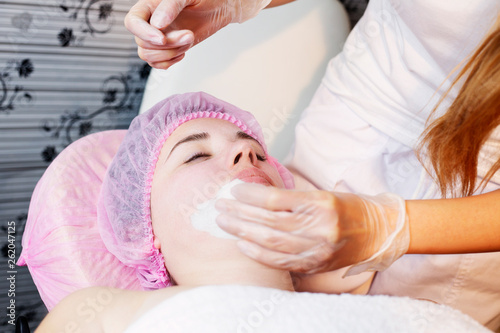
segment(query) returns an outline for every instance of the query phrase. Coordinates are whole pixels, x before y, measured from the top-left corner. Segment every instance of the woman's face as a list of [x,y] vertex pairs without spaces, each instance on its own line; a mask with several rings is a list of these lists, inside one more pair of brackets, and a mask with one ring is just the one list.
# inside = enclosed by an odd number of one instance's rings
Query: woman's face
[[227,121],[207,118],[203,118],[189,121],[178,127],[169,137],[162,148],[156,167],[153,179],[151,199],[151,208],[155,245],[164,255],[167,268],[174,276],[179,264],[197,258],[206,263],[207,258],[216,259],[219,255],[226,258],[231,255],[242,256],[237,249],[233,240],[216,238],[207,233],[196,229],[191,225],[190,217],[198,205],[213,198],[221,187],[237,177],[243,181],[284,188],[284,184],[278,172],[266,159],[265,152],[258,142],[243,132],[235,125]]

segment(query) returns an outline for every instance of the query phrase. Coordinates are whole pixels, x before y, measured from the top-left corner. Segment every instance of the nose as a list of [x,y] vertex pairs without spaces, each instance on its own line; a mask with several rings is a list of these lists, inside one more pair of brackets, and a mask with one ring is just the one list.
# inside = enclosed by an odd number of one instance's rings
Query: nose
[[248,164],[255,166],[258,162],[257,155],[250,143],[243,141],[237,144],[233,149],[229,157],[228,163],[230,168],[241,165]]

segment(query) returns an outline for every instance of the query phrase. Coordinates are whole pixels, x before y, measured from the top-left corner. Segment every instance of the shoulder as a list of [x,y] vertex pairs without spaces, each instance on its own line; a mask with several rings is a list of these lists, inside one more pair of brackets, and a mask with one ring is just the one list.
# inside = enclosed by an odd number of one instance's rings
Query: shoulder
[[[84,331],[103,332],[102,324],[99,319],[99,314],[103,311],[104,307],[101,303],[110,303],[106,300],[111,294],[111,288],[96,287],[92,287],[79,290],[67,296],[53,308],[40,324],[36,332],[39,333],[63,331]],[[101,301],[106,298],[105,302]]]
[[[140,291],[141,295],[140,299],[136,299],[137,304],[138,303],[133,312],[130,312],[128,318],[130,319],[127,324],[124,328],[128,326],[135,321],[162,302],[184,291],[192,289],[194,287],[182,286],[172,286],[174,287],[169,287],[152,291],[147,291],[141,292]],[[123,312],[116,315],[120,315],[123,316]],[[122,329],[120,332],[124,330]]]
[[183,287],[171,287],[159,290],[151,291],[136,291],[126,290],[104,287],[91,287],[76,291],[65,298],[47,315],[38,328],[36,332],[39,333],[63,331],[74,331],[104,333],[122,332],[138,317],[162,301],[186,289]]

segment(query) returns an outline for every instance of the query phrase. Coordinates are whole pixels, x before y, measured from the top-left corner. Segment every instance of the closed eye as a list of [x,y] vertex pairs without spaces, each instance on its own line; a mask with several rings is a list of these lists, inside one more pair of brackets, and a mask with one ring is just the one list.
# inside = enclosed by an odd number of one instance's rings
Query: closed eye
[[211,155],[206,153],[198,152],[188,158],[184,163],[185,164],[189,163],[199,158],[206,157],[210,157]]
[[266,161],[267,159],[265,155],[262,155],[256,154],[258,160],[261,161]]

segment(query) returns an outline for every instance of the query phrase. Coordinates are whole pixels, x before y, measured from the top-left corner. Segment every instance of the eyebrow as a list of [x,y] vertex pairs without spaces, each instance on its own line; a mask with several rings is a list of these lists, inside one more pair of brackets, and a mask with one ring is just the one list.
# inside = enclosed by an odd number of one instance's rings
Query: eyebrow
[[[200,133],[196,133],[188,136],[176,143],[169,153],[165,161],[166,164],[166,162],[174,150],[180,145],[184,143],[203,140],[206,140],[210,138],[210,134],[206,132],[202,132]],[[235,136],[236,139],[239,139],[252,140],[259,144],[260,146],[260,142],[248,134],[244,132],[240,131],[238,131]]]
[[256,142],[260,145],[260,141],[259,143],[255,138],[244,132],[240,131],[239,130],[236,134],[236,138],[239,139],[247,139],[252,140]]
[[180,145],[184,143],[195,141],[206,140],[210,138],[210,135],[206,132],[201,132],[203,133],[199,133],[193,134],[188,136],[176,143],[172,149],[171,150],[165,161],[166,162],[174,150]]

